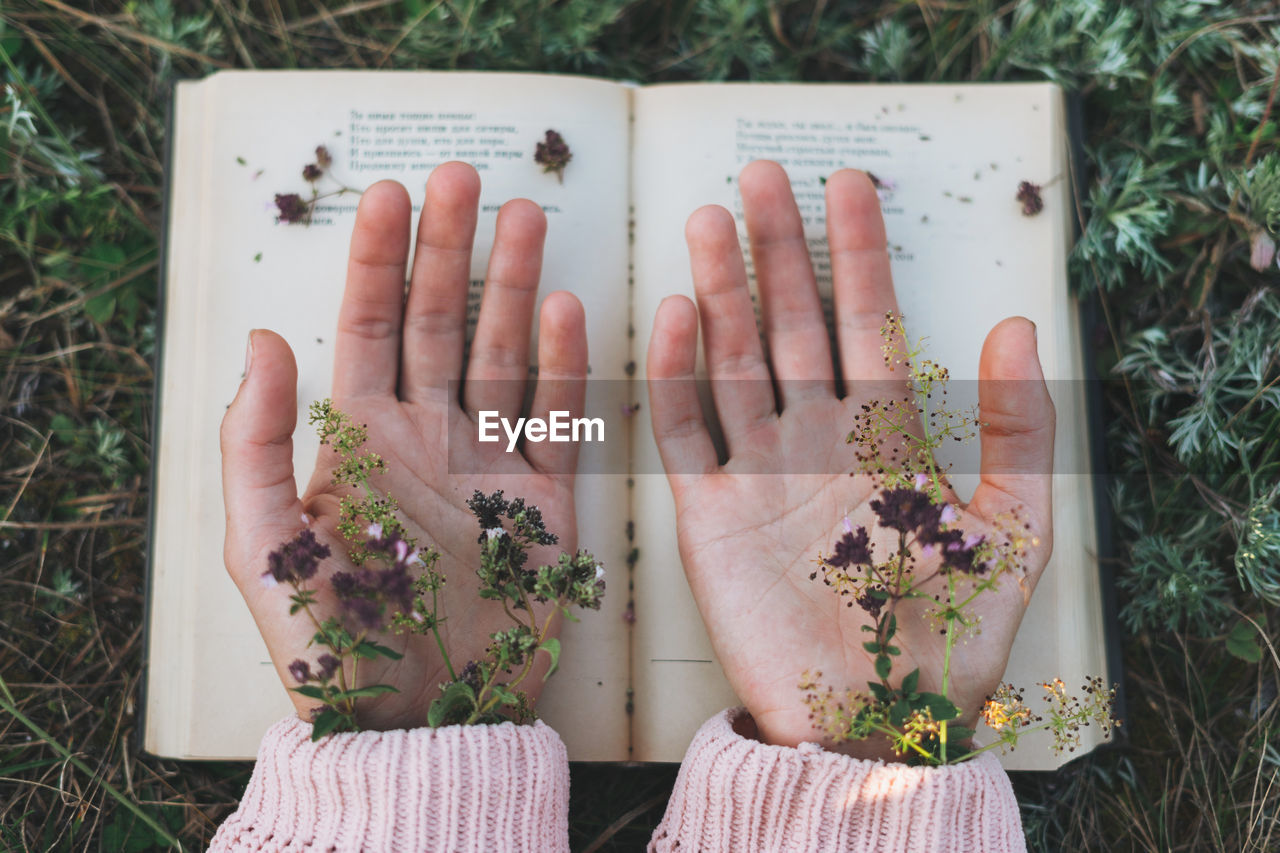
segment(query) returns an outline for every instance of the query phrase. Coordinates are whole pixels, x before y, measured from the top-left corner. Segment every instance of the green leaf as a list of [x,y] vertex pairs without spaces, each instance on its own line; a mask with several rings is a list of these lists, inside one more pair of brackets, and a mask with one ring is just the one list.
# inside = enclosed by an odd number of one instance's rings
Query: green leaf
[[105,323],[109,321],[115,312],[117,303],[114,292],[107,291],[90,298],[84,304],[85,312],[91,319],[98,323]]
[[373,659],[380,656],[389,658],[393,660],[399,660],[404,656],[393,649],[369,640],[365,640],[356,645],[352,651],[357,656],[366,659]]
[[476,702],[475,692],[466,682],[455,681],[448,684],[440,697],[433,701],[429,708],[427,722],[428,726],[434,728],[439,727],[454,717],[458,709],[469,709],[474,707]]
[[892,639],[897,630],[897,625],[896,614],[891,613],[888,619],[888,623],[885,637],[886,641]]
[[901,689],[905,694],[914,694],[917,690],[920,672],[918,667],[904,678]]
[[957,706],[944,696],[934,693],[922,693],[921,697],[922,703],[930,712],[935,721],[947,721],[957,718],[960,712]]
[[878,682],[869,682],[868,686],[875,699],[880,702],[887,702],[892,692],[882,684]]
[[963,741],[973,737],[976,733],[974,729],[969,728],[956,724],[948,724],[948,735],[949,743]]
[[1262,657],[1262,650],[1256,639],[1256,631],[1247,620],[1240,620],[1233,627],[1227,637],[1226,644],[1227,651],[1232,655],[1249,663],[1258,663]]
[[391,693],[399,693],[398,689],[390,685],[382,684],[378,684],[344,691],[339,691],[333,696],[333,701],[344,701],[352,699],[367,698],[374,697]]
[[318,700],[326,700],[326,695],[323,689],[314,685],[304,685],[298,687],[290,688],[290,690],[306,697]]
[[517,694],[509,689],[504,685],[495,683],[491,689],[492,693],[499,698],[503,705],[513,706],[517,704],[519,700]]
[[892,665],[891,660],[887,655],[879,655],[875,661],[875,669],[876,673],[882,680],[887,679],[890,673]]
[[881,646],[879,642],[873,641],[863,642],[863,649],[872,654],[879,654],[881,651]]
[[312,741],[317,741],[337,728],[344,722],[345,716],[333,708],[326,708],[317,715],[313,723]]
[[910,705],[906,699],[900,699],[892,705],[889,712],[889,717],[890,723],[894,726],[902,726],[910,715],[911,711]]
[[541,650],[545,651],[549,654],[551,661],[550,667],[543,678],[544,683],[558,668],[558,663],[561,651],[561,646],[560,641],[556,638],[549,638],[538,647]]
[[885,648],[885,652],[890,655],[896,656],[900,654],[900,650],[897,646],[887,645]]

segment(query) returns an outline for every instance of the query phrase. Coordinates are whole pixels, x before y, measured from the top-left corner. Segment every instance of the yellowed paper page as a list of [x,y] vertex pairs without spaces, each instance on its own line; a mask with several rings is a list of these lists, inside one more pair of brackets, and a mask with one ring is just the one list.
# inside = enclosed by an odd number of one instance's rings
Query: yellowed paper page
[[[872,171],[887,187],[882,196],[896,288],[910,334],[929,337],[929,356],[948,366],[956,379],[976,379],[982,337],[999,319],[1020,313],[1038,323],[1040,353],[1049,380],[1080,377],[1075,305],[1068,295],[1066,275],[1068,181],[1061,93],[1049,85],[866,86],[693,84],[654,87],[636,92],[632,167],[637,224],[634,251],[637,362],[642,366],[655,308],[668,293],[693,293],[682,229],[689,214],[702,204],[719,203],[735,214],[744,248],[747,242],[735,180],[741,167],[753,159],[774,159],[786,166],[799,202],[820,287],[830,312],[830,273],[824,229],[823,179],[840,167]],[[719,670],[682,572],[675,538],[674,509],[647,418],[640,420],[635,437],[636,517],[643,548],[635,574],[637,618],[633,657],[635,693],[634,751],[636,759],[679,761],[698,724],[734,700]],[[1006,678],[1029,688],[1054,675],[1077,685],[1085,674],[1105,674],[1091,485],[1087,476],[1083,400],[1078,384],[1057,383],[1058,443],[1054,491],[1057,546],[1019,635]],[[1010,768],[1046,768],[1062,762],[1030,738],[1004,760]],[[1014,197],[1021,179],[1044,185],[1045,213],[1024,218]],[[957,471],[976,472],[976,444],[954,457]],[[968,497],[977,474],[956,477],[960,495]]]
[[[335,327],[357,198],[347,195],[324,201],[310,227],[275,224],[274,193],[305,192],[300,170],[321,143],[331,148],[334,174],[356,188],[390,177],[406,185],[418,211],[429,169],[452,158],[472,162],[480,171],[484,190],[472,274],[475,298],[491,249],[495,212],[506,199],[524,196],[544,206],[549,222],[541,293],[563,288],[576,294],[586,307],[592,378],[623,378],[627,360],[627,159],[629,92],[603,81],[531,74],[310,72],[223,72],[199,83],[180,83],[173,193],[153,568],[146,749],[166,756],[252,758],[264,729],[292,710],[246,607],[222,566],[223,515],[218,442],[218,424],[239,383],[248,329],[272,328],[289,340],[298,358],[300,411],[329,392]],[[624,589],[605,597],[604,609],[565,627],[562,664],[539,707],[546,720],[560,732],[573,759],[614,760],[626,758],[627,639]],[[622,476],[579,479],[579,543],[624,577],[626,500]],[[562,184],[531,161],[535,146],[549,127],[562,133],[574,152]],[[294,448],[299,483],[307,482],[318,447],[302,416]],[[581,465],[606,470],[585,444]],[[588,410],[604,405],[588,392]]]

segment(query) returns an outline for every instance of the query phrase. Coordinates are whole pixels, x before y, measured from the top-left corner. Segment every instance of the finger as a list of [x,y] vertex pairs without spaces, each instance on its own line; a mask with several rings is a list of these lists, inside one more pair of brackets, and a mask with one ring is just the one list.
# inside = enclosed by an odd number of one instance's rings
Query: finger
[[356,397],[396,393],[400,357],[401,325],[411,213],[411,204],[406,190],[395,181],[381,181],[367,189],[360,200],[351,241],[346,287],[340,309],[336,341],[333,392],[337,401]]
[[677,491],[692,479],[715,470],[717,466],[717,455],[704,418],[695,382],[696,350],[698,331],[698,312],[692,302],[683,296],[669,296],[661,302],[656,313],[648,350],[646,369],[652,427],[663,465],[673,489]]
[[799,211],[785,170],[772,161],[755,161],[743,169],[739,180],[773,375],[777,381],[782,407],[814,394],[830,397],[834,394],[834,374],[827,331]]
[[222,478],[226,517],[225,559],[229,570],[238,585],[255,583],[267,566],[255,562],[267,549],[292,536],[301,525],[302,506],[294,479],[292,434],[296,425],[297,371],[294,357],[287,343],[279,335],[267,330],[251,331],[246,359],[246,375],[221,424]]
[[833,294],[840,365],[847,394],[854,393],[853,382],[896,378],[884,363],[882,329],[887,312],[898,312],[890,268],[885,227],[876,190],[866,173],[846,169],[836,172],[826,182],[827,228],[833,279]]
[[979,418],[981,422],[981,479],[968,508],[989,522],[1002,513],[1014,511],[1047,546],[1051,535],[1051,494],[1055,423],[1055,412],[1038,360],[1035,325],[1025,318],[1013,317],[1000,322],[987,337],[981,354],[979,370]]
[[733,218],[726,209],[716,206],[706,206],[694,212],[686,226],[693,278],[714,402],[731,454],[743,447],[756,429],[776,423],[776,409],[770,373],[764,359],[749,293],[745,268]]
[[[569,417],[581,416],[584,402],[588,352],[584,309],[578,299],[567,291],[548,294],[541,307],[538,343],[538,371],[532,406],[532,416],[549,420],[552,412],[567,412]],[[541,472],[560,475],[572,475],[576,468],[578,442],[543,441],[526,443],[525,455],[531,465]]]
[[476,170],[466,163],[452,162],[436,167],[427,181],[423,208],[418,228],[409,295],[406,303],[400,389],[403,399],[420,402],[430,394],[440,398],[447,393],[448,382],[461,380],[466,332],[466,309],[474,235],[476,229],[480,181]]
[[539,206],[525,198],[508,202],[500,209],[497,219],[494,246],[488,266],[479,316],[466,371],[463,405],[474,421],[483,409],[512,415],[521,409],[528,366],[531,324],[541,269],[546,217]]

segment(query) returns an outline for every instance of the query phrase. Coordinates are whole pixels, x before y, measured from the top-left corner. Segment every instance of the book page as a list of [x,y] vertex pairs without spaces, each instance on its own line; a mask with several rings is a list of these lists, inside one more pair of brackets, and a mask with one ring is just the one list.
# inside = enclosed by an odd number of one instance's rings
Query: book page
[[[222,565],[223,509],[220,484],[219,423],[239,384],[248,330],[271,327],[288,339],[298,359],[300,424],[295,440],[295,476],[304,485],[314,466],[318,442],[306,426],[305,408],[330,392],[334,332],[358,196],[339,194],[320,202],[310,226],[277,224],[274,194],[310,192],[300,173],[322,144],[333,154],[332,175],[356,189],[390,177],[406,185],[414,204],[416,229],[426,178],[435,165],[458,158],[476,165],[482,180],[481,211],[471,272],[470,313],[474,323],[497,210],[508,198],[527,197],[543,206],[549,221],[540,295],[562,288],[575,293],[587,310],[591,378],[623,379],[630,352],[627,335],[628,91],[615,83],[566,77],[473,73],[381,72],[234,72],[179,84],[170,229],[153,564],[146,749],[168,756],[252,758],[265,729],[292,710],[247,608]],[[628,739],[626,594],[623,587],[606,596],[602,610],[564,627],[561,665],[538,710],[560,732],[573,759],[625,759]],[[619,475],[580,478],[577,504],[581,546],[590,549],[619,578],[625,577],[626,487]],[[574,154],[561,182],[533,162],[534,149],[548,128],[561,132]],[[606,449],[584,444],[579,465],[588,470],[617,470],[592,456]],[[617,406],[588,387],[587,415]],[[323,193],[335,187],[326,178],[318,186]],[[603,390],[622,383],[588,383]]]
[[[800,207],[817,278],[830,320],[830,271],[825,232],[824,178],[840,168],[852,167],[873,173],[880,182],[894,280],[909,335],[928,338],[927,356],[949,367],[954,379],[976,379],[979,352],[986,332],[1003,318],[1020,313],[1038,323],[1039,350],[1048,380],[1070,380],[1081,376],[1076,311],[1066,281],[1069,182],[1060,91],[1044,84],[905,86],[682,84],[641,89],[636,95],[632,169],[637,222],[634,248],[636,359],[641,368],[656,306],[669,293],[693,294],[683,233],[686,217],[700,205],[717,203],[734,212],[744,250],[748,242],[736,183],[739,170],[753,159],[774,159],[787,169]],[[634,452],[636,523],[643,546],[635,574],[637,621],[633,658],[636,712],[633,748],[638,759],[678,761],[699,723],[735,700],[721,674],[680,566],[673,505],[647,417],[637,423]],[[1082,390],[1078,382],[1050,382],[1058,416],[1054,488],[1056,548],[1019,634],[1006,679],[1029,688],[1056,675],[1075,687],[1085,674],[1106,674]],[[977,441],[942,457],[954,464],[956,490],[966,500],[977,482]],[[1062,763],[1039,741],[1027,740],[1004,760],[1009,768],[1046,768]],[[1044,185],[1045,212],[1024,217],[1015,196],[1022,179]],[[961,408],[965,385],[976,403],[976,383],[958,382]]]

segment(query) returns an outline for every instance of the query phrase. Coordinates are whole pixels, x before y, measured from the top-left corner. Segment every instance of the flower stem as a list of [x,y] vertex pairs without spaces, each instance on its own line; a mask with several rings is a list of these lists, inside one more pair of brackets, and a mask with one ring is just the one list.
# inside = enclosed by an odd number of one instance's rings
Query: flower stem
[[[955,640],[954,628],[957,615],[954,611],[955,599],[955,575],[949,573],[947,577],[948,591],[947,596],[948,606],[941,693],[944,698],[948,698],[951,656]],[[939,740],[941,760],[944,765],[947,761],[948,729],[948,721],[941,721],[939,732]]]
[[432,591],[432,601],[431,618],[432,632],[448,671],[451,681],[456,681],[457,677],[439,631],[438,627],[440,620],[438,617],[438,590],[433,584]]

